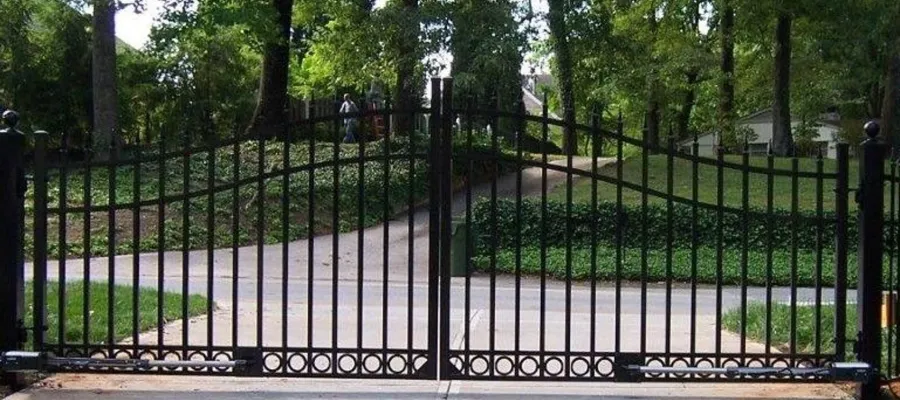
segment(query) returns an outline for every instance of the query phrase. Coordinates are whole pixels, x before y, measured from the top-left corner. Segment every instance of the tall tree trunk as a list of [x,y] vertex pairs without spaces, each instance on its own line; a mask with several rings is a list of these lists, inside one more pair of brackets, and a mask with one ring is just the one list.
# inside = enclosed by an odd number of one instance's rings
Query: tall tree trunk
[[118,96],[116,70],[115,5],[115,0],[93,0],[93,20],[92,67],[93,105],[93,148],[99,158],[103,159],[108,156],[110,148],[116,137],[118,118]]
[[894,41],[893,51],[888,60],[888,67],[886,68],[884,97],[882,104],[881,116],[882,122],[882,135],[888,143],[893,144],[900,135],[900,47],[900,39]]
[[549,13],[548,18],[550,33],[553,43],[556,60],[556,68],[558,84],[563,110],[563,118],[565,122],[563,140],[563,153],[568,154],[574,154],[577,150],[577,133],[575,128],[576,116],[574,86],[574,76],[571,51],[569,45],[568,37],[569,33],[566,21],[566,0],[549,0]]
[[722,0],[721,35],[721,57],[720,72],[721,76],[719,100],[718,105],[718,124],[720,127],[722,136],[731,138],[734,133],[735,124],[734,105],[735,90],[734,77],[735,66],[734,55],[734,8],[731,0]]
[[[416,68],[420,61],[419,31],[418,0],[401,0],[400,5],[402,9],[403,21],[403,27],[400,32],[396,45],[398,60],[396,67],[396,91],[394,95],[394,108],[403,111],[412,111],[420,105],[420,93],[421,81],[418,76]],[[406,135],[412,134],[415,127],[415,121],[413,113],[400,113],[395,116],[396,122],[393,127],[398,133]]]
[[693,109],[695,105],[696,93],[695,85],[696,85],[698,78],[698,73],[695,71],[691,71],[686,74],[688,89],[685,95],[684,101],[678,116],[677,137],[681,139],[689,137],[688,131]]
[[786,156],[790,154],[793,147],[793,141],[791,129],[790,90],[791,46],[791,33],[792,17],[786,14],[781,14],[778,18],[776,31],[774,81],[773,124],[773,141],[774,153],[780,156]]
[[658,100],[656,79],[652,78],[650,83],[649,96],[645,119],[645,127],[646,131],[644,139],[644,146],[650,146],[644,150],[652,154],[656,152],[656,148],[660,145],[660,126],[661,122],[660,103]]
[[290,36],[293,0],[273,0],[273,5],[277,13],[276,26],[278,35],[277,39],[266,44],[262,64],[262,69],[257,106],[246,132],[248,136],[267,138],[285,134],[288,127],[288,97],[287,93],[289,64],[290,60]]
[[[653,153],[654,153],[660,142],[661,107],[659,98],[660,86],[659,72],[656,65],[656,58],[651,49],[649,66],[650,70],[648,77],[647,88],[647,106],[645,120],[645,127],[644,146],[650,146],[644,150]],[[650,41],[655,42],[658,28],[658,22],[656,16],[656,8],[654,4],[647,16],[652,40]]]

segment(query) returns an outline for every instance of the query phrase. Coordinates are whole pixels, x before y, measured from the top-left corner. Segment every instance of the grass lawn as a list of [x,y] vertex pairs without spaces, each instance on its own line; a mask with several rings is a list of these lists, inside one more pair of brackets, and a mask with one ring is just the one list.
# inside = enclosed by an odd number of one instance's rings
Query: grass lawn
[[[814,353],[817,342],[823,353],[834,352],[834,307],[823,305],[821,309],[820,323],[821,329],[820,336],[817,341],[815,332],[816,320],[815,308],[811,306],[797,306],[797,339],[796,348],[798,353]],[[779,304],[772,305],[771,337],[772,345],[781,351],[789,351],[791,333],[790,325],[791,317],[791,308],[789,304]],[[755,302],[748,304],[747,315],[747,332],[748,338],[761,343],[765,342],[766,329],[767,325],[766,316],[766,307],[764,303]],[[741,308],[735,308],[725,313],[723,317],[723,325],[727,330],[737,333],[741,332]],[[851,305],[847,307],[847,338],[855,338],[856,324],[856,307]],[[852,346],[848,346],[848,356],[852,357]]]
[[[693,183],[692,161],[674,158],[673,191],[675,195],[688,199],[692,199]],[[717,168],[714,166],[698,164],[698,197],[701,202],[715,205],[717,200]],[[726,167],[724,171],[724,202],[727,206],[742,207],[742,171]],[[667,156],[663,155],[648,156],[648,187],[663,193],[667,191]],[[765,209],[767,205],[767,175],[750,173],[749,177],[749,207]],[[792,178],[785,176],[775,176],[773,184],[773,203],[776,208],[790,209],[792,196]],[[798,179],[798,204],[801,209],[816,210],[816,180],[811,178]],[[622,166],[624,181],[640,185],[642,181],[642,161],[639,155],[625,160]],[[573,186],[573,199],[577,202],[589,203],[591,199],[591,179],[580,179]],[[834,209],[834,180],[823,180],[823,209],[826,211]],[[599,200],[616,201],[616,185],[598,181],[597,195]],[[641,193],[623,187],[623,202],[629,204],[641,204]],[[849,164],[849,187],[856,187],[858,179],[858,160],[852,159]],[[799,159],[799,171],[816,172],[816,160],[808,158]],[[551,200],[566,201],[567,185],[559,185],[549,196]],[[792,167],[790,158],[778,158],[774,160],[776,169],[789,171]],[[750,165],[765,168],[767,164],[767,157],[750,157]],[[836,171],[836,161],[825,159],[823,163],[823,170],[827,173]],[[617,168],[614,164],[600,170],[603,175],[616,178]],[[729,155],[725,157],[727,162],[742,164],[742,156]],[[665,200],[649,195],[648,202],[663,202]],[[890,185],[885,186],[886,198],[889,202]],[[850,197],[851,213],[857,207]]]
[[[796,310],[797,316],[796,348],[798,353],[805,353],[810,354],[815,353],[817,342],[823,354],[834,353],[834,306],[822,305],[819,319],[821,328],[819,338],[816,337],[816,317],[815,308],[811,306],[798,306]],[[771,345],[781,351],[788,351],[790,347],[791,333],[790,325],[791,317],[791,308],[789,304],[773,304],[772,309],[771,332]],[[747,338],[760,343],[765,343],[767,322],[766,317],[766,307],[764,303],[755,302],[749,304],[747,310]],[[888,360],[888,343],[892,335],[890,329],[884,329],[882,336],[882,371],[893,371],[898,364],[898,359],[892,355],[889,365]],[[740,334],[741,328],[741,311],[739,307],[725,313],[723,317],[723,327],[729,331]],[[855,305],[848,305],[847,310],[846,338],[853,340],[856,336],[856,329],[857,312]],[[855,360],[852,343],[847,343],[846,360]],[[890,349],[896,353],[896,344]]]
[[[60,316],[65,314],[65,342],[70,343],[82,343],[84,339],[84,323],[85,283],[80,280],[66,283],[65,290],[65,309],[63,314],[59,311],[60,285],[56,282],[49,282],[47,289],[47,322],[46,343],[59,343]],[[87,339],[89,344],[102,344],[108,342],[109,286],[107,282],[91,282],[89,289],[89,325],[90,329]],[[118,341],[133,335],[133,287],[116,285],[114,289],[114,303],[113,340]],[[138,295],[138,333],[157,327],[157,290],[150,288],[140,288]],[[184,298],[180,293],[164,292],[163,324],[175,320],[182,319],[182,302]],[[207,299],[199,295],[190,295],[187,299],[188,318],[205,314],[207,310]],[[29,281],[26,285],[26,297],[25,324],[31,326],[33,319],[33,306],[31,301],[33,294],[33,283]]]

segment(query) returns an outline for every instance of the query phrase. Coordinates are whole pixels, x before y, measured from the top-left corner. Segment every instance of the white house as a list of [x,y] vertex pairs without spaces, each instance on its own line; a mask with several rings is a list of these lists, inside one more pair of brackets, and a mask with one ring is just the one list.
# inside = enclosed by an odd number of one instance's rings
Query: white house
[[[773,135],[773,117],[771,109],[767,109],[742,118],[735,123],[739,127],[747,127],[753,131],[756,137],[749,140],[749,148],[751,155],[762,155],[767,154]],[[840,129],[839,116],[835,113],[827,113],[820,116],[816,126],[817,134],[814,140],[820,147],[827,158],[836,158],[836,147],[838,140],[838,133]],[[698,155],[706,157],[714,157],[719,143],[719,132],[713,132],[698,137]],[[679,143],[680,151],[692,153],[693,139],[688,139]],[[792,128],[795,128],[801,124],[801,120],[795,117],[792,121]]]

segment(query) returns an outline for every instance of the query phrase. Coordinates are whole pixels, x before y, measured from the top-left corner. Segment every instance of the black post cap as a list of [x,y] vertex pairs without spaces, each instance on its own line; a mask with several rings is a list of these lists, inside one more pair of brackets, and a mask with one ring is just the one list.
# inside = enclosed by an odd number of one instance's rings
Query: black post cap
[[864,129],[866,134],[869,138],[874,139],[879,135],[880,131],[880,125],[875,121],[870,121],[864,125]]
[[14,128],[18,125],[19,121],[19,114],[12,110],[6,110],[0,115],[0,119],[10,128]]

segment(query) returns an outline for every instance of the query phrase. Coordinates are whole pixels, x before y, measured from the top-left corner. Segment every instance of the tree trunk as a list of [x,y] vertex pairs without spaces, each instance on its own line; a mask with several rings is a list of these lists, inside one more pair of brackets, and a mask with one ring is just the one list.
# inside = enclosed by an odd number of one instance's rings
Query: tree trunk
[[[649,65],[650,71],[648,77],[647,88],[647,106],[645,120],[645,128],[644,145],[648,147],[643,150],[654,154],[660,142],[660,125],[661,121],[659,91],[660,87],[659,73],[656,64],[656,58],[651,49]],[[656,15],[656,7],[650,9],[651,10],[648,16],[649,28],[651,34],[652,42],[656,41],[658,27],[658,23]]]
[[793,148],[793,142],[791,128],[790,91],[791,45],[791,28],[792,20],[789,15],[781,14],[778,18],[776,31],[774,81],[773,124],[773,149],[775,154],[781,156],[790,155]]
[[401,0],[403,19],[403,29],[399,32],[400,37],[397,39],[396,48],[398,59],[396,67],[396,91],[394,95],[394,109],[406,112],[396,114],[394,128],[396,132],[405,135],[411,135],[415,127],[415,120],[412,111],[418,108],[420,104],[420,80],[417,75],[416,68],[420,61],[419,52],[419,33],[418,0]]
[[644,150],[652,154],[656,152],[656,148],[659,146],[660,140],[660,125],[661,121],[660,104],[657,98],[656,82],[651,80],[650,98],[648,101],[645,119],[646,129],[644,140],[644,145],[649,147]]
[[888,144],[893,144],[895,138],[900,137],[900,49],[896,46],[900,46],[900,40],[895,40],[892,53],[889,57],[886,71],[885,80],[884,98],[882,102],[881,116],[882,124],[881,134]]
[[97,156],[102,159],[107,158],[111,147],[117,135],[118,97],[116,69],[115,6],[114,0],[93,0],[93,23],[92,63],[93,109],[93,148]]
[[677,136],[680,140],[690,136],[688,130],[693,109],[695,104],[696,92],[695,86],[698,78],[698,73],[695,71],[691,71],[686,74],[688,90],[685,96],[683,104],[678,116]]
[[564,154],[574,154],[577,150],[577,133],[575,128],[576,118],[574,87],[574,76],[571,52],[568,39],[569,34],[566,19],[566,0],[549,0],[549,10],[548,19],[550,32],[553,43],[556,60],[556,65],[558,85],[562,102],[564,122],[563,149]]
[[257,106],[245,134],[252,137],[267,138],[284,135],[288,127],[288,97],[287,93],[289,61],[290,36],[293,0],[273,0],[273,5],[277,13],[276,25],[279,38],[266,44],[263,59]]
[[735,95],[734,74],[735,67],[734,56],[734,8],[730,0],[722,0],[721,41],[721,59],[720,70],[721,76],[719,101],[718,104],[718,124],[720,127],[722,136],[729,137],[733,136],[735,118],[734,113],[734,99]]

